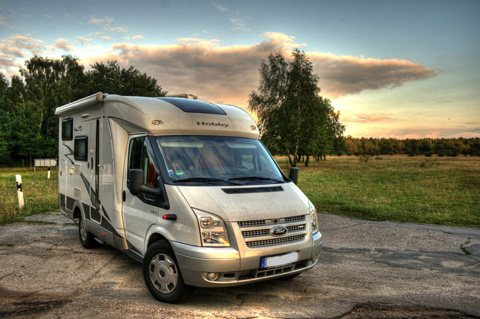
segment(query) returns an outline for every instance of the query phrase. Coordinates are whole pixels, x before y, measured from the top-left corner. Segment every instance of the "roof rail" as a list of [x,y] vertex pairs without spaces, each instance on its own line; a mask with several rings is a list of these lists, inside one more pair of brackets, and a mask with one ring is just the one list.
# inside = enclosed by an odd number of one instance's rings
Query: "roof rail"
[[198,97],[192,94],[182,93],[181,94],[177,94],[167,95],[164,97],[174,97],[179,98],[192,99],[197,100],[198,98]]

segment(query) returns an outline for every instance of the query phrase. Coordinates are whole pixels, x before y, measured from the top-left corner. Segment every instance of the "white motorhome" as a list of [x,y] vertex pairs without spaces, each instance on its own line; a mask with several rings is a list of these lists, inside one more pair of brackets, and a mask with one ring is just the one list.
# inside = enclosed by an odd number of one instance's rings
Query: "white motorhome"
[[196,100],[167,97],[131,97],[99,93],[57,108],[55,114],[59,116],[59,200],[62,214],[78,222],[80,243],[88,249],[98,242],[112,246],[143,263],[143,274],[147,287],[156,298],[165,302],[178,303],[187,299],[195,287],[225,287],[281,277],[292,278],[317,264],[322,242],[314,206],[292,181],[286,177],[260,141],[258,127],[247,112],[235,106],[213,104]]

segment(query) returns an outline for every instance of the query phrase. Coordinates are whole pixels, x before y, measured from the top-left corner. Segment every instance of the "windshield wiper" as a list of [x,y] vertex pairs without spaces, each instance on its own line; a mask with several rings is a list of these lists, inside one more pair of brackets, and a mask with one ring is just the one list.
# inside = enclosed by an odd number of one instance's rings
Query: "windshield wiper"
[[278,183],[282,183],[285,181],[278,180],[274,178],[263,177],[259,176],[247,176],[243,177],[236,177],[228,179],[228,181],[235,180],[268,180],[273,181]]
[[189,178],[177,180],[172,181],[175,183],[184,182],[190,182],[209,183],[223,183],[236,184],[227,180],[217,178],[201,177],[191,177],[193,178]]

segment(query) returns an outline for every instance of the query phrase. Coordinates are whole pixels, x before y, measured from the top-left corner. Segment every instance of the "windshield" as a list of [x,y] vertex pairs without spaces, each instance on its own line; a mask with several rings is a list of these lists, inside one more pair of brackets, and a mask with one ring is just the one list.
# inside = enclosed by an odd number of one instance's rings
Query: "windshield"
[[174,183],[193,184],[232,185],[282,183],[286,181],[274,161],[264,147],[258,140],[245,138],[209,136],[160,136],[155,138],[161,153],[170,177]]

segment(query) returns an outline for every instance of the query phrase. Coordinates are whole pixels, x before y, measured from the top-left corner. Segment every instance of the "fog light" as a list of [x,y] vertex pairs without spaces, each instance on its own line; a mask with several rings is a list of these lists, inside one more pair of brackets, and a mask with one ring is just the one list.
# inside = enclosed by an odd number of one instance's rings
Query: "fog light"
[[218,279],[219,275],[218,273],[210,272],[206,274],[206,278],[211,281],[214,281]]

